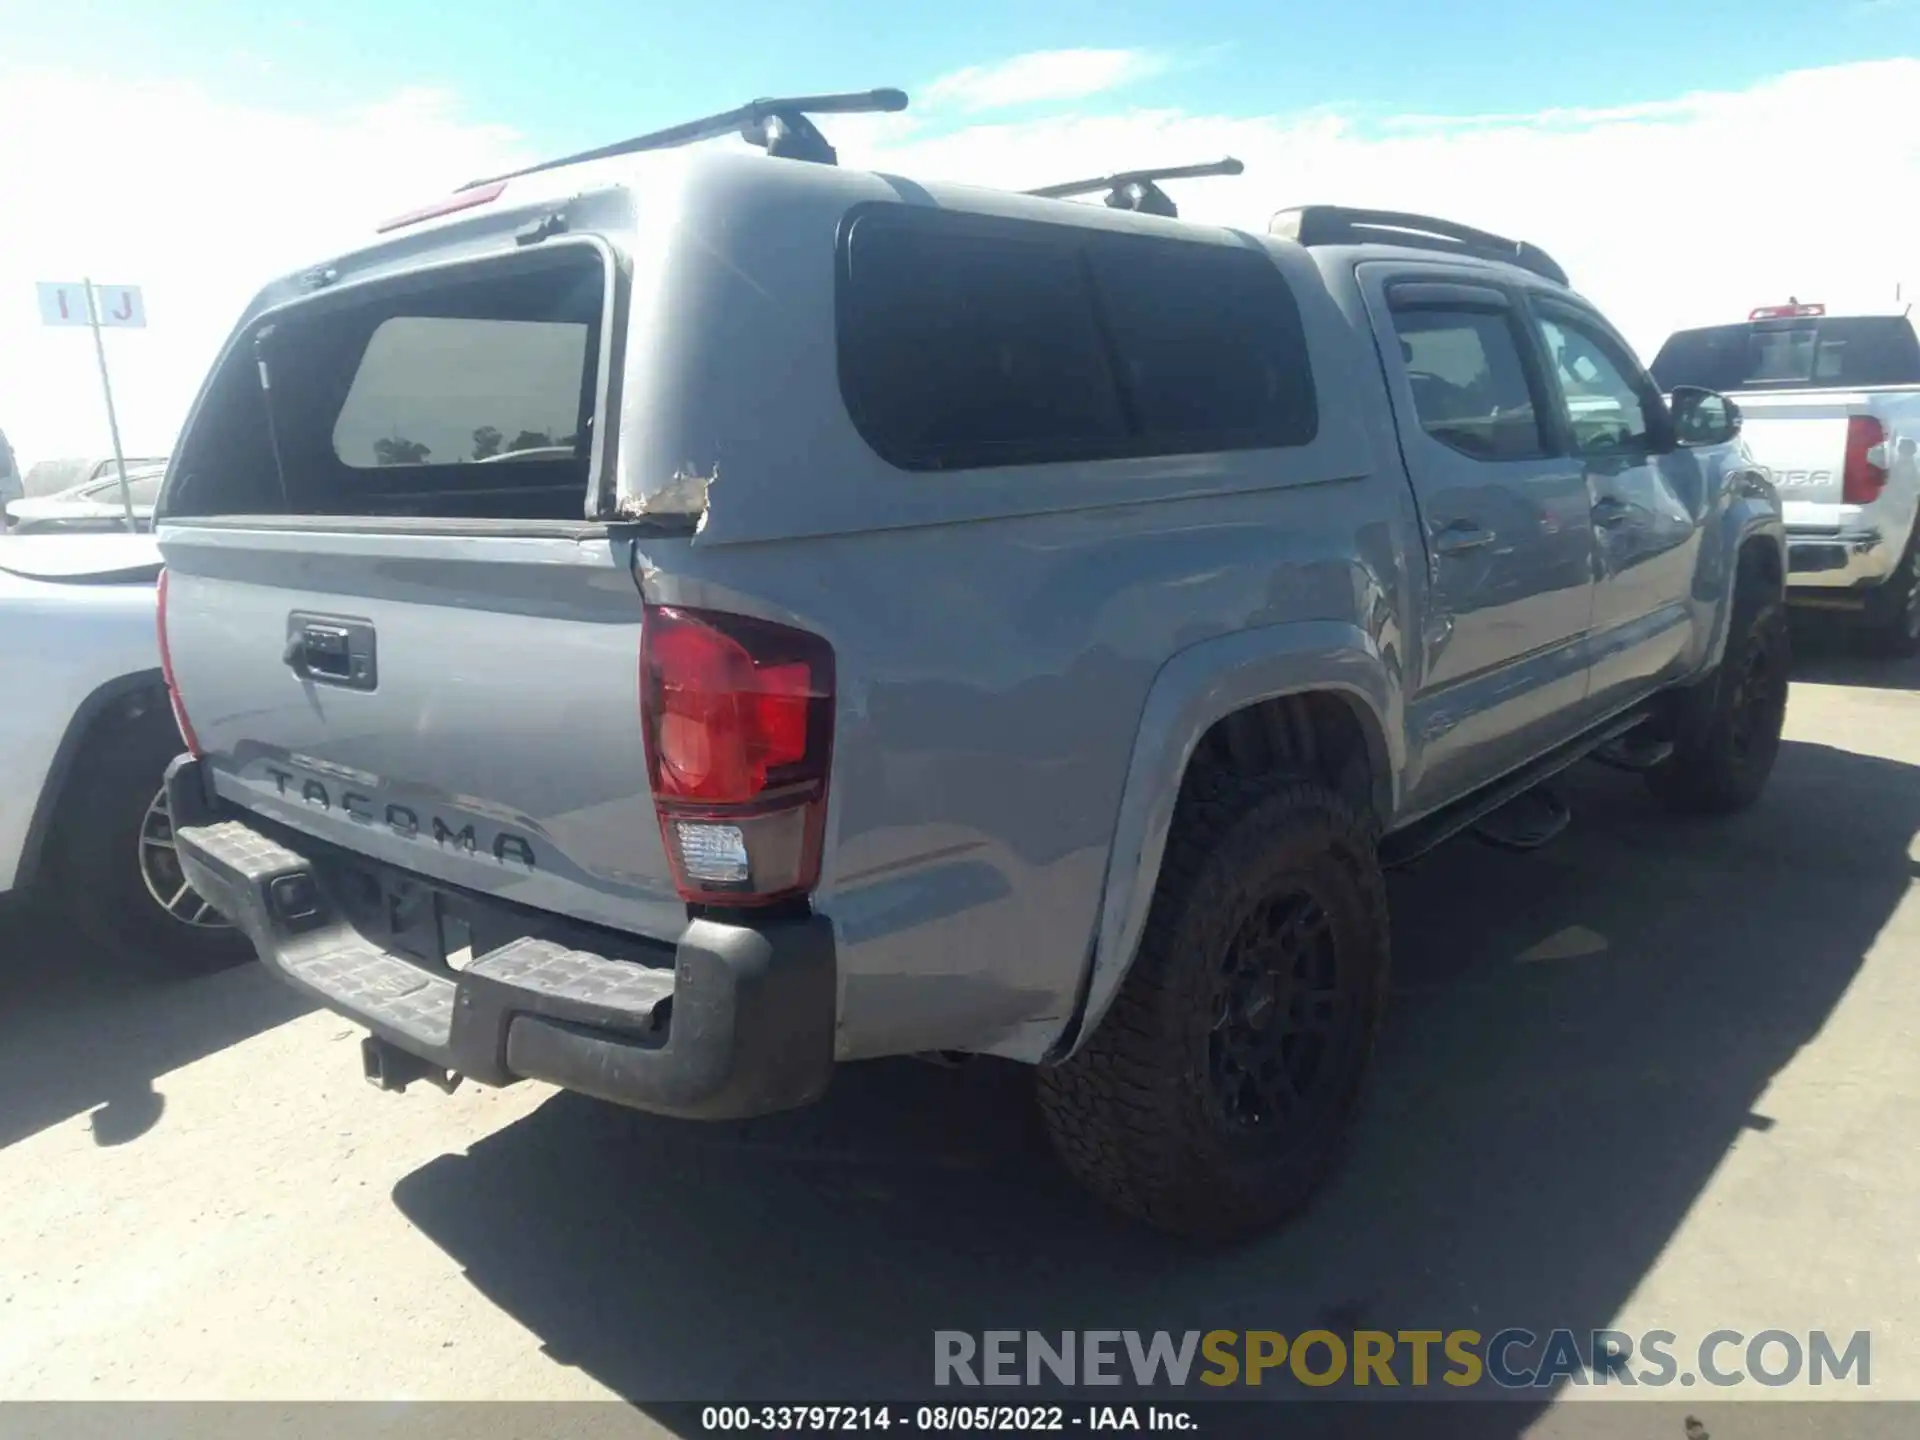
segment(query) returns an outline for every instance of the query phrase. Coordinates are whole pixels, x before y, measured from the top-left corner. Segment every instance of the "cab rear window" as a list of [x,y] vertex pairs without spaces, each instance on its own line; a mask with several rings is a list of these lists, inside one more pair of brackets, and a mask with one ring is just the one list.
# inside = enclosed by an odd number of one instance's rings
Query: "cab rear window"
[[1689,385],[1722,392],[1777,389],[1864,388],[1920,384],[1920,342],[1909,319],[1903,316],[1874,317],[1800,317],[1759,321],[1682,331],[1670,336],[1649,368],[1663,390]]

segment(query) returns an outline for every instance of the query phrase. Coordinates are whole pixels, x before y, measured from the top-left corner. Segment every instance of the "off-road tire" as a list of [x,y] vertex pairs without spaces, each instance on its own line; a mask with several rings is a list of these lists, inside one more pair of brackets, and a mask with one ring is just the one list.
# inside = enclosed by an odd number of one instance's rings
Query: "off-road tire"
[[[1265,1230],[1300,1210],[1333,1167],[1359,1101],[1386,995],[1390,946],[1387,908],[1373,825],[1336,792],[1316,782],[1195,776],[1176,816],[1144,935],[1131,968],[1097,1030],[1071,1059],[1038,1072],[1038,1094],[1046,1126],[1067,1169],[1119,1211],[1171,1232],[1225,1241]],[[1251,1029],[1254,1004],[1241,1002],[1237,1016],[1223,994],[1233,975],[1260,969],[1245,957],[1280,955],[1284,934],[1305,935],[1310,923],[1317,938],[1306,959],[1285,964],[1294,985],[1311,978],[1315,995],[1331,997],[1319,1042],[1295,1036],[1294,1057],[1319,1057],[1296,1104],[1249,1119],[1246,1086],[1233,1079],[1231,1051],[1247,1034],[1272,1045],[1264,1026]],[[1283,1008],[1296,1022],[1299,991],[1272,971],[1260,983],[1275,989],[1260,1010],[1269,1025]],[[1275,925],[1283,936],[1250,950],[1255,927]]]
[[1758,800],[1777,757],[1788,694],[1791,653],[1786,607],[1777,583],[1744,566],[1735,594],[1724,656],[1712,675],[1679,697],[1671,755],[1646,773],[1647,786],[1672,811],[1696,814],[1729,814],[1745,809]]
[[125,973],[152,978],[187,976],[222,970],[253,957],[251,946],[237,929],[194,926],[169,915],[149,891],[141,869],[141,835],[170,761],[182,748],[163,692],[152,691],[117,701],[90,731],[60,793],[44,876],[62,913],[108,964]]
[[1874,652],[1887,658],[1908,658],[1920,652],[1920,535],[1910,540],[1899,564],[1869,596],[1863,622],[1864,637]]

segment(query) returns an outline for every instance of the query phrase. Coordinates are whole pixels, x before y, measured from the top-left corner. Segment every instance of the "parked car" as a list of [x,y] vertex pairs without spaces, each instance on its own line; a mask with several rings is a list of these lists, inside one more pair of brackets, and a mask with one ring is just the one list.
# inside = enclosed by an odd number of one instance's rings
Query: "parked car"
[[[159,505],[164,650],[189,749],[168,780],[185,871],[285,978],[367,1027],[366,1073],[381,1086],[530,1077],[669,1116],[728,1119],[812,1102],[841,1063],[908,1054],[990,1053],[1037,1066],[1041,1108],[1066,1165],[1116,1207],[1176,1231],[1254,1231],[1300,1206],[1332,1163],[1359,1096],[1388,985],[1383,871],[1468,828],[1522,847],[1547,841],[1566,817],[1541,783],[1588,754],[1639,770],[1672,809],[1725,814],[1754,803],[1774,762],[1788,685],[1778,498],[1740,455],[1735,407],[1698,390],[1664,400],[1625,342],[1539,249],[1435,218],[1309,206],[1255,235],[1130,211],[837,169],[823,140],[800,160],[716,148],[638,158],[621,179],[525,174],[470,188],[362,250],[267,286],[244,314],[193,408]],[[524,429],[589,437],[578,453],[474,465],[465,437]],[[643,150],[773,115],[762,140],[816,133],[797,104],[764,106],[626,146]]]
[[1920,341],[1907,314],[1831,316],[1822,305],[1794,302],[1755,309],[1744,323],[1680,331],[1665,341],[1651,368],[1663,385],[1703,386],[1732,395],[1745,415],[1745,436],[1756,460],[1769,471],[1783,501],[1789,544],[1789,598],[1794,604],[1845,611],[1888,655],[1911,655],[1920,650]]
[[[4,530],[11,534],[90,531],[124,531],[127,527],[127,509],[117,472],[105,478],[91,480],[56,494],[10,501],[4,507]],[[165,471],[164,463],[127,467],[127,497],[131,499],[135,531],[150,530],[153,508]]]
[[[26,498],[53,495],[92,481],[117,476],[117,463],[113,456],[93,456],[54,459],[39,461],[29,468],[22,481]],[[126,457],[130,475],[133,468],[165,467],[166,457]]]
[[191,973],[238,962],[251,948],[186,881],[175,853],[162,777],[181,743],[163,685],[156,639],[154,590],[161,559],[149,536],[125,535],[9,537],[0,541],[0,674],[7,676],[0,727],[0,894],[38,887],[115,961],[151,973]]

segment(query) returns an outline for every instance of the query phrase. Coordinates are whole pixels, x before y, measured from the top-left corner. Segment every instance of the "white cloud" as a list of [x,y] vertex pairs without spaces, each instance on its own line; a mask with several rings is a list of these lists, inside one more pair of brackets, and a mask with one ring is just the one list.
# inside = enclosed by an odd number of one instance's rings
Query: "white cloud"
[[428,90],[406,91],[364,109],[322,118],[226,104],[189,85],[166,82],[120,85],[76,74],[0,71],[0,189],[7,219],[0,259],[0,423],[24,463],[65,453],[106,451],[107,429],[90,339],[84,329],[42,328],[32,286],[38,280],[139,284],[145,292],[149,329],[111,331],[106,339],[123,439],[130,453],[165,453],[206,370],[249,297],[271,276],[364,240],[375,222],[516,159],[520,148],[511,130],[461,120],[448,96]]
[[[1360,117],[1334,109],[1243,118],[1087,104],[1042,121],[967,123],[968,96],[1061,94],[1074,65],[1036,69],[1022,83],[948,80],[949,109],[925,104],[903,116],[833,117],[825,127],[848,164],[871,164],[902,174],[1024,188],[1123,168],[1239,156],[1244,176],[1186,182],[1174,190],[1188,218],[1261,230],[1274,209],[1315,200],[1420,210],[1533,240],[1550,251],[1646,353],[1674,327],[1741,317],[1755,304],[1797,296],[1844,306],[1887,303],[1898,280],[1920,290],[1920,128],[1909,123],[1920,60],[1907,59],[1791,73],[1746,90],[1677,96],[1629,107],[1453,117]],[[364,240],[372,223],[528,156],[512,131],[463,120],[447,95],[411,90],[369,109],[323,118],[223,104],[184,84],[117,86],[77,77],[13,72],[0,80],[0,192],[9,218],[0,257],[0,422],[25,460],[105,446],[105,425],[86,331],[41,328],[31,282],[80,278],[145,286],[151,328],[108,336],[124,435],[134,452],[167,448],[219,342],[264,279]],[[1125,72],[1111,59],[1078,71],[1085,86]],[[959,72],[988,77],[1010,66]]]
[[994,64],[964,68],[934,81],[921,92],[921,103],[931,106],[952,104],[971,112],[1042,102],[1084,99],[1151,75],[1165,67],[1159,59],[1143,51],[1124,49],[1067,49],[1022,54]]
[[910,124],[837,137],[844,159],[914,176],[1022,188],[1128,168],[1238,156],[1247,166],[1243,177],[1184,182],[1173,189],[1185,217],[1261,231],[1274,209],[1322,201],[1419,211],[1532,240],[1560,259],[1574,280],[1648,356],[1672,328],[1742,318],[1752,306],[1794,295],[1844,306],[1885,305],[1903,280],[1909,298],[1920,288],[1920,128],[1912,124],[1912,96],[1920,93],[1920,59],[1902,59],[1789,73],[1743,91],[1699,93],[1614,109],[1557,109],[1534,115],[1358,118],[1335,111],[1231,119],[1177,110],[1125,110],[948,130]]

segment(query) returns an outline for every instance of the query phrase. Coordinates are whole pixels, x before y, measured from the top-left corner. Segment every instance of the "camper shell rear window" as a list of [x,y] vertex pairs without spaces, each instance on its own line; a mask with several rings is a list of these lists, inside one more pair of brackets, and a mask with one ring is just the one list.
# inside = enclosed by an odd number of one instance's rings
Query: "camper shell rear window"
[[185,439],[165,512],[170,516],[238,514],[509,519],[584,519],[593,476],[608,280],[605,252],[592,245],[557,243],[533,254],[439,268],[311,299],[269,313],[228,355]]

